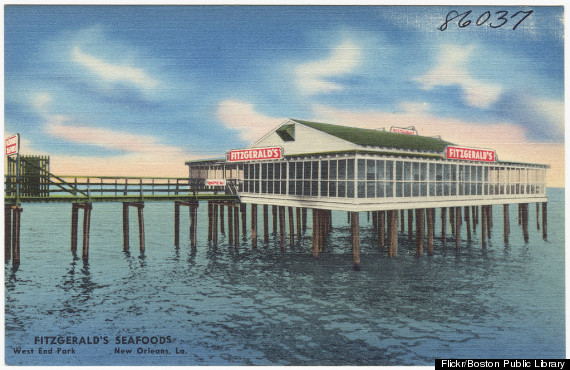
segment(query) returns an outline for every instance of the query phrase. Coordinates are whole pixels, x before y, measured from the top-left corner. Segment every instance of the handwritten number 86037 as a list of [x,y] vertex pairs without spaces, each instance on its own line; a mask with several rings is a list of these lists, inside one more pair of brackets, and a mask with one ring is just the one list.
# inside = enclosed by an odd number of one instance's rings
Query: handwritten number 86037
[[[514,30],[528,17],[534,12],[532,10],[526,11],[519,11],[509,16],[508,11],[504,10],[497,11],[493,14],[489,11],[485,11],[479,16],[475,22],[475,26],[482,26],[488,22],[489,27],[494,28],[500,28],[511,21],[513,22],[517,21],[511,30]],[[460,13],[454,9],[447,14],[445,22],[437,28],[441,31],[445,31],[448,27],[448,23],[458,18],[459,18],[457,24],[460,28],[464,28],[472,24],[472,20],[467,18],[471,15],[472,10]]]

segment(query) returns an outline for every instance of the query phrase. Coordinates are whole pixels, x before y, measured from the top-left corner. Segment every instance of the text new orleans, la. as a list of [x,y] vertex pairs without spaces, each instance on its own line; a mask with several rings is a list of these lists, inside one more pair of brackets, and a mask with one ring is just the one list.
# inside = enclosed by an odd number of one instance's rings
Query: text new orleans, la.
[[446,368],[493,368],[497,367],[514,368],[538,368],[549,369],[553,368],[560,369],[564,369],[565,361],[537,360],[463,360],[445,360],[441,360],[441,367]]

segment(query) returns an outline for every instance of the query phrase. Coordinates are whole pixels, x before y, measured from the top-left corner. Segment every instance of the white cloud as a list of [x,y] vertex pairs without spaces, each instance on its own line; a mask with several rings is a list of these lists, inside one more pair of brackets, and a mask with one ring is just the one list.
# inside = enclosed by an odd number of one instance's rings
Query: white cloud
[[34,107],[36,111],[40,112],[44,111],[47,105],[51,103],[53,99],[52,99],[51,95],[50,95],[46,93],[38,93],[32,97],[32,106]]
[[146,90],[152,89],[159,85],[159,81],[149,76],[143,69],[127,65],[122,65],[112,64],[97,58],[80,50],[79,47],[74,47],[72,54],[72,60],[86,68],[90,71],[106,81],[111,82],[126,82],[136,86],[137,87]]
[[256,111],[253,104],[248,103],[237,100],[225,100],[218,105],[217,116],[222,122],[226,126],[232,129],[238,130],[240,138],[246,141],[251,142],[260,138],[271,129],[285,120],[284,118],[277,118],[264,115]]
[[361,51],[357,44],[350,41],[345,41],[334,49],[329,57],[326,59],[304,63],[297,66],[295,71],[296,77],[296,85],[304,95],[309,95],[342,90],[343,86],[337,83],[327,80],[327,78],[340,76],[351,73],[359,64],[361,56]]
[[441,49],[437,66],[432,69],[424,75],[413,79],[419,83],[422,89],[429,90],[438,86],[451,86],[456,85],[462,88],[466,102],[471,106],[479,108],[486,108],[498,100],[503,90],[499,84],[488,83],[477,79],[471,75],[467,69],[466,65],[473,52],[474,47],[470,47],[464,48],[451,45],[445,45]]

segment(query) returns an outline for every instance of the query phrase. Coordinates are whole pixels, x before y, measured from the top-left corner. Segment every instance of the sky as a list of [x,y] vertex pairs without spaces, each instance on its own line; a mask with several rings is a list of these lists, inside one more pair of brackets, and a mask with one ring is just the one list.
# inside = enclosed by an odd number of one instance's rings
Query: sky
[[66,6],[8,5],[4,7],[4,134],[21,134],[21,153],[50,155],[50,171],[59,175],[187,176],[186,160],[222,157],[227,150],[246,147],[289,118],[376,129],[415,126],[420,135],[436,136],[459,145],[495,149],[500,160],[550,164],[547,180],[549,186],[564,187],[564,16],[562,7],[339,6]]

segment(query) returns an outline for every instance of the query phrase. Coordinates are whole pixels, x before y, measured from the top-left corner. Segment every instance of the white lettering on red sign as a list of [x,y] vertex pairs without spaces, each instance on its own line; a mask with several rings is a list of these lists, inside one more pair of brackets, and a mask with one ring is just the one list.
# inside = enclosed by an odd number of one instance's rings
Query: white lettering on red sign
[[5,151],[7,156],[18,154],[19,148],[19,134],[15,134],[5,139]]
[[418,135],[416,130],[409,129],[396,127],[391,127],[390,131],[394,133],[397,133],[411,135]]
[[283,152],[282,148],[278,147],[274,147],[270,148],[258,148],[250,149],[230,150],[227,154],[227,161],[231,162],[246,161],[264,160],[279,159],[283,159]]
[[226,180],[224,179],[206,179],[205,181],[205,185],[210,186],[225,186],[226,184]]
[[457,159],[464,160],[479,161],[494,162],[496,159],[496,155],[494,150],[469,148],[450,146],[446,146],[446,159]]

